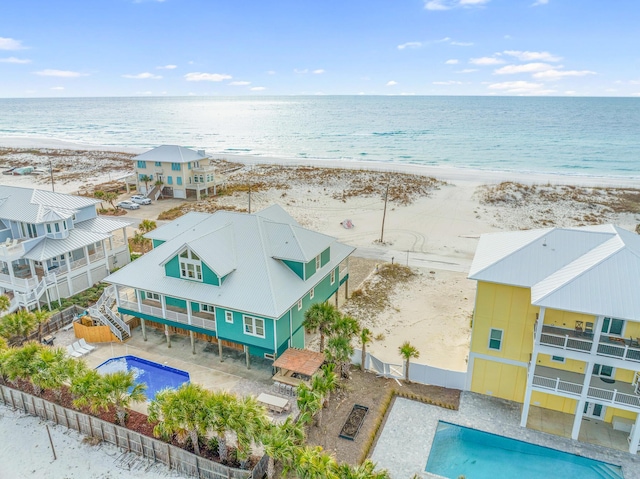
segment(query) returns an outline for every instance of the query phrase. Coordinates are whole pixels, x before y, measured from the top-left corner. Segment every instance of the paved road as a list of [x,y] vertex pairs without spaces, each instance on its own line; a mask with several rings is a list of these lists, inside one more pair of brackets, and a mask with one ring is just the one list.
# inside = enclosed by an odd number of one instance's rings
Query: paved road
[[386,262],[395,262],[413,267],[428,268],[467,273],[470,266],[470,260],[466,260],[462,258],[454,258],[438,255],[426,253],[394,250],[380,247],[358,247],[352,256],[368,259],[378,260]]

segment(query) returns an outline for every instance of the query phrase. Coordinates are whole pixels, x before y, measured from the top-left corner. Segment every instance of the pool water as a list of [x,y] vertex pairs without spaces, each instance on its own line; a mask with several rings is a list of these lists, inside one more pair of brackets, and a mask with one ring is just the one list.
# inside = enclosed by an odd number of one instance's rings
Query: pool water
[[190,380],[189,373],[157,363],[136,357],[136,356],[127,355],[127,356],[112,358],[99,365],[96,370],[102,374],[120,371],[133,371],[136,384],[143,383],[147,386],[145,393],[150,400],[155,398],[156,393],[161,390],[167,388],[172,388],[177,389],[184,383]]
[[544,447],[440,421],[432,445],[426,468],[428,472],[452,479],[456,479],[462,475],[467,479],[487,479],[502,478],[535,479],[563,478],[598,479],[623,479],[621,467]]

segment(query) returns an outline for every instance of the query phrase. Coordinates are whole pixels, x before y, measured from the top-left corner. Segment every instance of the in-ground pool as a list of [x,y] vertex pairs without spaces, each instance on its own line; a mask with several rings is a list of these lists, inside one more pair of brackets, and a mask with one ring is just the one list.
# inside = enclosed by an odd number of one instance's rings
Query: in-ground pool
[[109,373],[119,371],[134,371],[135,383],[144,383],[147,387],[145,394],[150,400],[154,398],[157,392],[166,388],[179,388],[183,383],[188,382],[190,378],[187,372],[133,356],[129,355],[125,356],[112,358],[99,365],[96,370],[101,373]]
[[452,479],[464,476],[468,479],[493,479],[499,477],[525,479],[571,478],[590,479],[614,479],[623,478],[621,467],[544,447],[440,421],[437,428],[425,471]]

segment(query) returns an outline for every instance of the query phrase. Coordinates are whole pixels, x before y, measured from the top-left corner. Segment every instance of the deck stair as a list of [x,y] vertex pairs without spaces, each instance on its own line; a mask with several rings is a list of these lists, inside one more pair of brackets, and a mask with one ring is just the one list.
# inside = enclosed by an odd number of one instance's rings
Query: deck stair
[[105,325],[109,327],[111,332],[122,342],[127,341],[131,336],[130,328],[113,309],[116,302],[115,293],[115,287],[110,284],[103,292],[96,304],[88,309],[90,316]]
[[606,479],[622,479],[623,477],[617,469],[607,464],[601,464],[593,465],[593,469],[598,473],[601,478]]

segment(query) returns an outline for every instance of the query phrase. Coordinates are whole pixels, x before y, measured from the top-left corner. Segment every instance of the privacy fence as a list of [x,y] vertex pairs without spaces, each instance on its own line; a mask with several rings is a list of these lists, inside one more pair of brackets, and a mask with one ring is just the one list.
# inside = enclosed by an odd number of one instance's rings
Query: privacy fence
[[229,467],[196,455],[180,448],[77,411],[63,407],[40,398],[0,384],[0,401],[8,406],[77,431],[87,436],[94,437],[155,462],[159,462],[182,474],[202,479],[260,479],[266,474],[268,456],[263,456],[253,470],[242,470]]
[[[467,372],[447,370],[418,363],[411,361],[409,371],[409,379],[414,382],[423,384],[439,386],[454,389],[465,390]],[[381,376],[390,378],[403,379],[405,374],[404,363],[397,364],[384,362],[369,353],[366,353],[365,364],[365,369],[370,370]],[[361,350],[355,349],[351,362],[359,366],[361,362]]]

